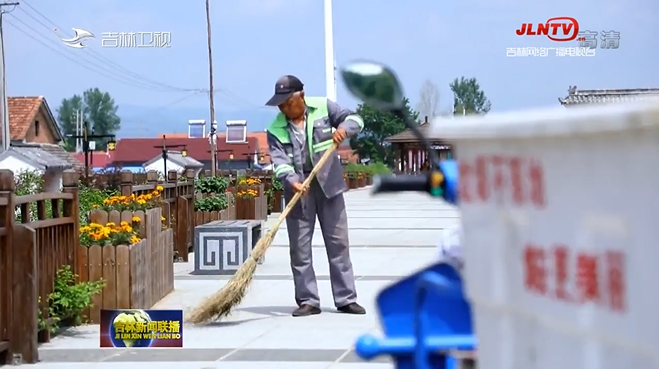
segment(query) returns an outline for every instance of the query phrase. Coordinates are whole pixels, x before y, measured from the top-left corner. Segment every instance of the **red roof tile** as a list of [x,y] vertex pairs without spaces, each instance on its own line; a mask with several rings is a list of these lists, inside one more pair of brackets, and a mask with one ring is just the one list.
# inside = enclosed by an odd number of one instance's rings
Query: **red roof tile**
[[8,97],[7,101],[11,136],[11,140],[23,140],[25,137],[44,99],[43,97]]
[[[162,152],[162,148],[157,146],[162,145],[162,138],[125,138],[118,141],[116,150],[114,153],[113,164],[118,164],[128,162],[135,162],[144,163],[154,158]],[[257,150],[258,144],[257,139],[253,137],[247,137],[247,143],[237,143],[227,144],[224,140],[223,136],[217,135],[218,149],[218,160],[229,160],[229,156],[232,152],[235,160],[247,160],[247,154],[252,154]],[[167,138],[166,143],[167,146],[184,145],[188,152],[188,156],[200,161],[210,161],[210,145],[207,138]],[[180,150],[184,147],[172,147],[172,150]]]
[[[90,167],[97,168],[104,168],[111,164],[114,155],[114,151],[104,152],[99,151],[95,151],[90,153],[89,158],[90,163]],[[85,160],[84,152],[80,154],[70,154],[81,163],[84,164]]]

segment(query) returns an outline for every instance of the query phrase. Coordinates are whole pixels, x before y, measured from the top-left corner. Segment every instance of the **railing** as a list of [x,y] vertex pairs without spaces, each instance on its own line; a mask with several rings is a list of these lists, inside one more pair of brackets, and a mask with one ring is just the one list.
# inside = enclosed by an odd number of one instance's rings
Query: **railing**
[[32,195],[16,196],[13,172],[6,170],[0,170],[0,364],[10,363],[16,355],[22,362],[33,363],[38,361],[37,343],[38,339],[38,316],[33,307],[41,309],[42,319],[48,319],[48,296],[52,291],[57,270],[66,265],[70,265],[75,273],[78,269],[75,262],[79,244],[78,231],[78,173],[71,171],[64,172],[62,181],[63,185],[63,193],[43,193]]
[[132,194],[138,195],[151,192],[158,186],[163,186],[162,198],[163,204],[162,203],[163,217],[166,218],[164,223],[169,226],[174,230],[174,247],[176,255],[184,261],[188,262],[188,253],[192,246],[195,222],[194,205],[195,194],[194,193],[194,171],[190,169],[186,171],[186,181],[178,181],[178,172],[171,170],[168,174],[168,182],[158,182],[158,172],[152,171],[146,173],[146,185],[134,185],[134,174],[128,171],[121,172],[121,183],[120,187],[122,195],[129,196]]

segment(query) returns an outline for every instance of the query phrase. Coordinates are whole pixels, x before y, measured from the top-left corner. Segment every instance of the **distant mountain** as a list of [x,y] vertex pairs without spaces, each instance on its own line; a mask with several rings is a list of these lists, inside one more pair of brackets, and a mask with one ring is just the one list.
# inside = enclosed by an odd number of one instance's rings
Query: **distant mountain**
[[[210,113],[208,107],[176,107],[158,108],[127,105],[119,105],[118,114],[121,119],[121,128],[117,134],[117,138],[136,137],[155,137],[160,134],[175,133],[188,133],[188,120],[205,119],[210,125]],[[216,109],[215,113],[219,132],[223,132],[226,120],[247,120],[248,132],[262,132],[272,120],[277,112],[275,109],[259,108],[252,109],[241,109],[226,111]]]

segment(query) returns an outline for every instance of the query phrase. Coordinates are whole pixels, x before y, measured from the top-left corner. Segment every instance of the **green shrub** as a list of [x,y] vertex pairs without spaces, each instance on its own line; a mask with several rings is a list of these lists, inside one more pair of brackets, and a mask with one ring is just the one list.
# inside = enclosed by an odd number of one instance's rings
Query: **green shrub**
[[212,196],[201,199],[195,201],[194,211],[206,212],[219,211],[224,210],[228,208],[228,202],[226,196],[222,194],[218,196]]
[[203,193],[207,193],[224,194],[228,188],[230,184],[230,180],[225,177],[216,176],[214,177],[207,177],[201,178],[195,182],[195,188],[196,192]]

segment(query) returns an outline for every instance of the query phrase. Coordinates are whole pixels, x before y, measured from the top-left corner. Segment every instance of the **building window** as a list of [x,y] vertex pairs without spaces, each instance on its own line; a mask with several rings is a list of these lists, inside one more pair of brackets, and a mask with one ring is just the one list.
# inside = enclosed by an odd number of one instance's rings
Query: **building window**
[[39,121],[35,121],[35,137],[39,136],[40,132],[40,123]]
[[246,126],[227,126],[226,135],[226,143],[246,143]]
[[189,127],[189,138],[204,138],[205,136],[205,125],[194,125],[190,124]]

